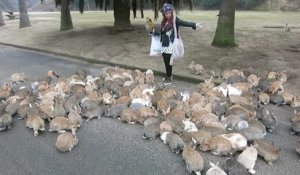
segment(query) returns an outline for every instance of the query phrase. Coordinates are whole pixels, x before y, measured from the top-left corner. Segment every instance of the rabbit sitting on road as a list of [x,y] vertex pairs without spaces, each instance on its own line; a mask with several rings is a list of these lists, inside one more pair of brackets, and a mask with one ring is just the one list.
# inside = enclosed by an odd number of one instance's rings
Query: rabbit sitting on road
[[12,115],[8,113],[3,113],[5,114],[0,115],[0,131],[7,129],[11,129],[13,121],[12,116]]
[[34,132],[34,136],[38,136],[38,130],[45,131],[45,124],[43,119],[37,116],[29,116],[25,119],[26,127],[31,128],[32,128]]
[[77,127],[76,124],[73,123],[69,118],[63,117],[57,117],[52,120],[51,121],[49,126],[49,130],[50,132],[57,131],[58,133],[62,133],[66,131],[64,130],[70,130]]
[[176,153],[177,154],[184,148],[185,144],[182,138],[178,135],[174,133],[170,132],[165,132],[163,133],[162,133],[160,137],[161,139],[164,143],[164,144],[168,144],[170,147],[172,152]]
[[72,134],[68,132],[60,134],[57,138],[56,143],[55,145],[58,151],[63,152],[71,151],[78,143],[78,141],[74,128],[72,131]]
[[225,171],[221,169],[218,165],[218,162],[217,165],[214,164],[210,162],[211,167],[206,173],[206,175],[227,175]]
[[200,153],[192,148],[190,145],[186,145],[183,150],[182,155],[183,158],[186,164],[186,167],[189,173],[195,172],[197,175],[201,175],[201,172],[204,168],[204,160]]
[[255,174],[255,172],[254,167],[257,159],[258,153],[255,147],[253,146],[249,146],[251,147],[248,147],[238,156],[237,161],[243,165],[248,169],[251,174]]

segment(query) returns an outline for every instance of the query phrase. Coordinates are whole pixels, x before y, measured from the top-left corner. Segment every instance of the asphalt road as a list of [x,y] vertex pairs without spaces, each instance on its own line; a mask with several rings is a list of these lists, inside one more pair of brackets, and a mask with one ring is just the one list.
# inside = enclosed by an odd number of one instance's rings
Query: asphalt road
[[[150,142],[141,139],[142,126],[125,124],[113,119],[102,118],[102,119],[85,122],[82,127],[78,132],[79,144],[70,153],[59,153],[54,146],[57,134],[46,132],[35,138],[31,129],[26,128],[23,120],[14,120],[14,124],[12,129],[4,132],[0,132],[0,175],[42,175],[54,175],[58,174],[63,175],[67,174],[78,175],[85,174],[94,175],[156,175],[160,174],[169,175],[186,175],[185,165],[180,155],[175,155],[158,139]],[[51,69],[63,75],[71,75],[77,68],[84,68],[96,75],[104,65],[92,65],[82,62],[74,62],[70,59],[53,55],[38,53],[0,45],[0,83],[6,81],[13,72],[22,71],[26,72],[33,81],[43,75],[50,69]],[[258,175],[300,175],[300,162],[298,162],[299,156],[295,153],[295,148],[298,136],[289,135],[289,129],[291,125],[288,119],[292,114],[292,110],[288,107],[278,107],[270,106],[274,110],[278,118],[279,122],[278,128],[271,134],[266,137],[282,150],[279,160],[275,162],[272,168],[259,157],[255,169]],[[219,161],[222,165],[226,157],[222,157],[214,156],[209,153],[202,153],[205,160],[205,167],[209,169],[209,161],[215,163]],[[181,89],[194,86],[193,84],[181,82],[175,82],[175,85]]]
[[[156,174],[170,174],[179,175],[186,174],[185,165],[180,155],[172,154],[167,146],[166,146],[158,139],[150,142],[141,139],[142,125],[130,125],[122,123],[117,120],[102,118],[103,119],[85,122],[82,127],[78,132],[79,144],[69,153],[58,153],[54,145],[58,134],[46,132],[35,138],[31,129],[26,128],[23,120],[14,119],[14,124],[12,129],[4,132],[0,132],[0,175],[17,175],[21,174],[42,175],[67,174],[78,175],[85,174],[94,175],[113,175],[122,174],[127,175]],[[93,75],[97,75],[104,65],[92,65],[82,62],[73,62],[68,60],[68,58],[28,51],[0,45],[0,84],[8,80],[10,75],[14,72],[22,71],[26,72],[31,80],[35,80],[45,74],[51,69],[62,75],[70,75],[74,73],[76,69],[83,68],[90,71]]]

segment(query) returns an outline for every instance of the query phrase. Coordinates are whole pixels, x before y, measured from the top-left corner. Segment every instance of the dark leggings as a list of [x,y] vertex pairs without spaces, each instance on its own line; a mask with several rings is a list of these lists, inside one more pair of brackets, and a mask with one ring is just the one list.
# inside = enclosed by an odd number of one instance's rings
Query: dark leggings
[[166,72],[167,77],[171,77],[172,75],[172,65],[170,65],[171,54],[169,54],[163,53],[162,55],[163,57],[165,66]]

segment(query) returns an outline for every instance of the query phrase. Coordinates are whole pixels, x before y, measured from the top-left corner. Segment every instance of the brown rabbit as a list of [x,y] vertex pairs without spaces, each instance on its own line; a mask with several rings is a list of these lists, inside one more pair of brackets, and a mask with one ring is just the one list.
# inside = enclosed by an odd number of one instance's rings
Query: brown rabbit
[[138,120],[138,112],[135,110],[130,108],[126,108],[128,109],[123,110],[120,117],[118,119],[125,122],[132,124],[135,124]]
[[270,166],[274,165],[271,163],[279,159],[280,151],[281,150],[277,148],[272,144],[268,141],[264,139],[259,139],[261,140],[256,140],[254,141],[254,145],[256,148],[258,152],[258,155],[264,158],[264,159]]
[[234,152],[232,148],[231,144],[229,140],[222,136],[215,136],[217,137],[210,138],[207,142],[200,146],[200,150],[203,151],[211,151],[212,154],[217,155],[232,155]]
[[269,104],[270,102],[270,97],[267,93],[263,92],[261,92],[258,94],[259,100],[259,102],[265,105]]
[[37,116],[28,116],[25,121],[26,127],[31,128],[32,128],[34,132],[34,136],[38,136],[38,130],[45,131],[45,125],[44,121],[41,117]]
[[137,111],[138,113],[138,119],[137,119],[140,124],[143,124],[146,119],[152,117],[157,117],[159,116],[158,112],[154,109],[152,109],[147,107],[143,107],[141,108]]
[[203,70],[204,69],[202,65],[198,64],[195,64],[193,60],[188,67],[189,71],[190,69],[192,73],[198,75],[198,74],[202,74]]
[[162,112],[163,116],[165,116],[169,113],[171,108],[170,105],[166,99],[162,99],[158,101],[157,106],[158,110]]
[[171,126],[172,130],[173,131],[178,134],[182,133],[184,130],[184,125],[182,121],[184,121],[182,120],[186,118],[185,117],[179,116],[173,115],[175,116],[169,116],[166,118],[166,122]]
[[61,152],[65,152],[70,151],[78,144],[78,140],[74,129],[72,129],[72,134],[68,132],[60,134],[57,138],[56,143],[55,145],[57,150]]
[[292,107],[300,107],[300,96],[295,96],[291,104]]
[[184,119],[186,114],[183,110],[176,108],[174,109],[167,114],[167,117],[173,117],[180,118]]
[[223,134],[225,134],[227,132],[225,126],[221,123],[217,122],[213,122],[215,123],[211,123],[203,125],[199,128],[199,131],[204,131],[209,132],[212,136],[213,137]]
[[259,82],[260,78],[253,74],[252,74],[248,76],[247,81],[253,85],[255,87],[257,87]]
[[251,101],[252,100],[248,98],[243,96],[233,95],[229,95],[230,103],[233,104],[238,104],[245,107],[248,107],[252,105]]
[[283,82],[281,81],[276,81],[272,82],[270,87],[269,90],[270,93],[274,94],[279,91],[283,92],[284,90],[283,86]]
[[225,79],[227,79],[231,77],[238,76],[244,77],[244,73],[242,71],[236,70],[224,70],[222,73],[222,77]]
[[65,117],[57,117],[52,120],[51,121],[49,126],[49,130],[50,132],[57,131],[58,133],[62,133],[66,131],[64,130],[70,130],[74,128],[76,128],[76,124],[75,126],[70,119]]
[[11,89],[12,89],[10,85],[8,83],[4,83],[4,84],[0,89],[0,99],[4,99],[8,98],[11,94]]
[[205,112],[201,112],[195,113],[194,114],[191,119],[192,122],[198,125],[208,124],[211,123],[215,122],[219,122],[219,117],[216,115],[212,113],[204,111]]
[[201,172],[204,168],[204,160],[200,153],[192,148],[191,146],[187,145],[186,145],[183,150],[182,155],[183,159],[185,162],[186,163],[186,167],[189,173],[195,172],[196,174],[197,175],[201,175]]
[[203,145],[203,144],[208,142],[208,140],[212,138],[212,137],[211,133],[204,130],[202,130],[195,132],[191,132],[192,138],[194,139],[195,145],[195,146],[199,146]]
[[284,104],[291,104],[292,103],[294,99],[294,95],[291,94],[287,92],[285,92],[280,95],[282,96],[284,100]]
[[79,128],[82,124],[83,122],[83,120],[80,114],[74,110],[71,110],[69,114],[68,113],[68,117],[73,124],[74,125]]
[[11,78],[11,81],[15,83],[20,82],[24,82],[28,80],[26,79],[28,79],[26,74],[23,72],[19,72],[17,73],[13,73],[10,78]]
[[236,88],[242,91],[242,93],[245,93],[249,91],[253,86],[251,83],[235,83],[232,85],[235,89]]
[[121,96],[121,97],[115,100],[115,104],[124,104],[128,106],[129,106],[129,105],[131,102],[131,98],[128,96]]
[[170,124],[169,125],[167,121],[163,121],[160,125],[160,129],[161,133],[166,132],[172,132],[172,128]]
[[299,121],[300,119],[300,113],[295,110],[294,113],[295,114],[291,117],[291,121],[294,122]]
[[237,105],[230,106],[226,112],[226,114],[227,116],[232,115],[236,115],[240,116],[242,120],[250,120],[255,119],[256,115],[255,111],[253,112],[245,108],[240,105],[236,104]]

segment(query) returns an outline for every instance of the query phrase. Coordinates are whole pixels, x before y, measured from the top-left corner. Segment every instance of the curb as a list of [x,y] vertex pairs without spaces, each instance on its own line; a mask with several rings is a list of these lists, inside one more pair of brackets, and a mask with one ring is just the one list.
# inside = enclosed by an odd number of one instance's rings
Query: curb
[[[59,56],[67,57],[69,58],[78,60],[83,61],[94,64],[102,64],[110,66],[116,66],[116,65],[122,68],[134,70],[134,69],[138,69],[144,71],[148,70],[146,69],[135,66],[123,64],[118,64],[112,63],[108,61],[99,60],[83,57],[77,55],[73,55],[64,53],[57,52],[35,48],[6,43],[0,42],[1,45],[3,45],[17,48],[34,51],[38,52],[42,52],[48,54],[53,54]],[[203,82],[206,80],[205,79],[201,77],[197,78],[180,75],[173,74],[173,77],[178,80],[188,82],[197,84],[198,83]],[[153,70],[156,75],[161,76],[165,76],[165,73],[161,71]],[[216,82],[214,83],[219,84],[221,83],[216,81]]]

